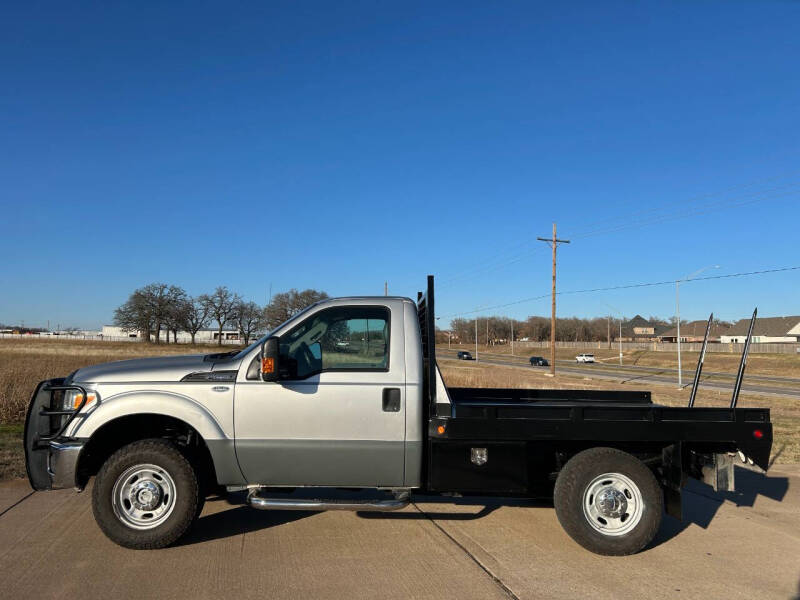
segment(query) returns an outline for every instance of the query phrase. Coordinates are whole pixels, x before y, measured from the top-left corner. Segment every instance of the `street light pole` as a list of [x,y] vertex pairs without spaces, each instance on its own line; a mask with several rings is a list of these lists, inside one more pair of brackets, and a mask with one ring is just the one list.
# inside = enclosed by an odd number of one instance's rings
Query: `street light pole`
[[[619,334],[618,338],[619,352],[619,357],[620,365],[623,365],[622,335],[622,324],[623,320],[622,315],[619,310],[607,303],[606,304],[609,308],[618,315],[619,321]],[[609,314],[609,331],[608,338],[609,349],[611,348],[610,333],[610,320],[611,318]]]
[[477,363],[478,361],[478,319],[476,316],[475,321],[475,359]]
[[678,388],[682,389],[682,373],[681,350],[680,322],[679,303],[679,289],[680,281],[676,281],[676,308],[677,330],[677,344],[678,380]]

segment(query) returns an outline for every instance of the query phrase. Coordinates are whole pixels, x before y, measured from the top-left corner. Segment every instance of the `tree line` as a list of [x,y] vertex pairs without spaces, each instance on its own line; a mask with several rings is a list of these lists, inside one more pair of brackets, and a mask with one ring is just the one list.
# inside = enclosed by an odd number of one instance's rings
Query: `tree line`
[[[478,318],[477,335],[478,343],[492,344],[501,340],[510,341],[513,322],[513,337],[516,341],[526,338],[531,341],[550,341],[551,322],[549,317],[531,316],[524,320],[519,320],[496,316]],[[556,341],[605,341],[609,339],[609,320],[605,317],[585,318],[556,318]],[[451,338],[461,343],[476,343],[475,319],[456,318],[452,320],[450,332]],[[618,319],[611,319],[610,339],[615,340],[619,337]],[[674,318],[669,321],[650,316],[649,321],[654,324],[663,325],[674,324]],[[439,343],[447,342],[448,334],[445,330],[437,333]],[[631,331],[623,329],[623,336],[630,335]]]
[[190,296],[182,287],[161,283],[152,283],[135,290],[129,297],[127,301],[115,310],[113,323],[126,331],[137,331],[142,333],[145,340],[153,339],[156,344],[161,343],[161,332],[165,331],[165,340],[168,344],[171,332],[173,341],[177,343],[178,331],[189,332],[193,345],[198,332],[214,322],[218,332],[218,344],[222,345],[222,334],[225,326],[233,325],[242,336],[246,346],[256,334],[270,330],[313,303],[329,297],[325,292],[312,289],[301,291],[294,289],[274,295],[269,304],[263,306],[251,301],[246,301],[238,294],[229,290],[226,286],[219,286],[212,293]]

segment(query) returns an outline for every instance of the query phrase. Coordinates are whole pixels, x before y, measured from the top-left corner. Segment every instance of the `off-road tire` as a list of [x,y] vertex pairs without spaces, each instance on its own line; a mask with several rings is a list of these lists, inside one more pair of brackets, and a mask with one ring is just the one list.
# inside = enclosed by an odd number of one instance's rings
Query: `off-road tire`
[[[159,439],[146,439],[124,446],[109,457],[100,469],[95,480],[92,495],[92,504],[95,520],[108,538],[124,547],[134,549],[155,549],[165,547],[175,542],[187,532],[197,517],[201,506],[200,487],[194,467],[173,443]],[[112,495],[116,481],[127,469],[140,464],[150,464],[159,466],[169,474],[175,485],[175,505],[166,520],[155,528],[142,530],[132,528],[117,517],[113,508]]]
[[[663,493],[661,487],[650,469],[636,457],[613,448],[598,447],[582,451],[571,458],[561,470],[556,480],[554,491],[554,505],[559,522],[570,537],[586,549],[601,555],[627,555],[636,553],[652,541],[660,526],[663,510]],[[618,473],[630,479],[637,487],[643,501],[642,513],[637,524],[628,532],[621,535],[607,535],[596,530],[590,523],[584,511],[584,493],[593,480],[606,473]]]

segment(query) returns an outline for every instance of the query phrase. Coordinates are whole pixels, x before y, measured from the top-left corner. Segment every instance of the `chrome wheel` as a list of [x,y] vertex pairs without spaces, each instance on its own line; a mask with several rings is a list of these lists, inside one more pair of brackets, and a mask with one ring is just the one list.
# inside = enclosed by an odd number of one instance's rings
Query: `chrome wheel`
[[635,483],[628,477],[619,473],[605,473],[593,479],[585,489],[583,496],[583,512],[587,520],[595,530],[605,535],[614,536],[624,535],[636,527],[642,517],[644,504],[641,492]]
[[117,478],[112,489],[112,507],[117,518],[128,527],[139,530],[151,529],[163,523],[171,514],[175,506],[176,486],[170,474],[164,468],[151,464],[141,464],[130,467]]

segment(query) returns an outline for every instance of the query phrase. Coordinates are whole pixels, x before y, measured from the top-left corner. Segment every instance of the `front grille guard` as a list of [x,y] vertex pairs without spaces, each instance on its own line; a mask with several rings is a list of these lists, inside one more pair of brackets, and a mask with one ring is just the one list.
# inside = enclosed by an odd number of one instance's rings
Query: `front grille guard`
[[[84,387],[77,385],[44,385],[41,391],[50,392],[50,401],[46,404],[51,408],[40,408],[39,415],[43,417],[60,417],[67,416],[55,432],[48,435],[43,435],[39,433],[35,441],[37,447],[47,446],[52,441],[59,439],[64,433],[80,411],[84,408],[88,401],[88,395],[87,391]],[[70,390],[76,390],[82,394],[82,400],[77,408],[69,409],[52,409],[53,392],[65,392]]]

